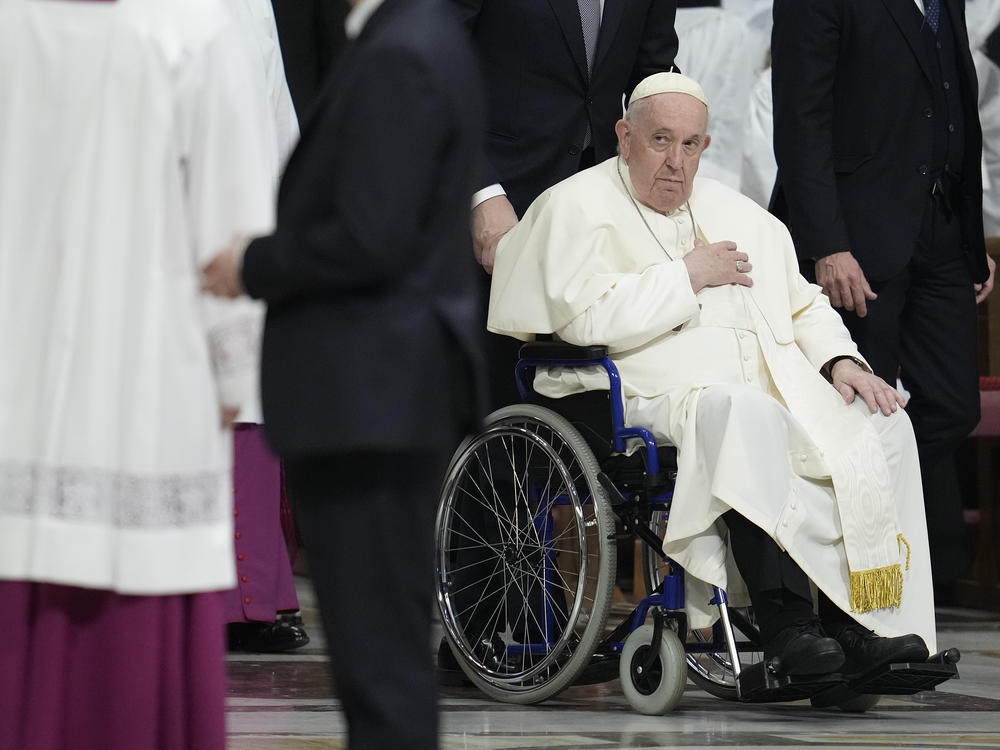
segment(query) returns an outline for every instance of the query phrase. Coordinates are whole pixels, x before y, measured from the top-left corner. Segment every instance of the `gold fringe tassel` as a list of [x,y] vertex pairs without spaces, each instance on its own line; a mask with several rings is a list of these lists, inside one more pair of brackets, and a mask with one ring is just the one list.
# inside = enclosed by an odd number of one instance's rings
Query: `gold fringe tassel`
[[873,610],[900,606],[902,597],[903,577],[901,565],[896,564],[885,567],[850,573],[850,604],[852,612],[863,613]]
[[897,536],[897,543],[901,542],[905,545],[907,553],[905,567],[906,570],[910,570],[911,549],[910,545],[901,532]]

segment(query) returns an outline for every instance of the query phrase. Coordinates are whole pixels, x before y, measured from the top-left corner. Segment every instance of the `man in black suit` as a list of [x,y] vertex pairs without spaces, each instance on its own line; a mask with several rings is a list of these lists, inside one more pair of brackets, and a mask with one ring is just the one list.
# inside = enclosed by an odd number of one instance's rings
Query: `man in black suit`
[[474,51],[446,0],[361,0],[347,18],[348,42],[305,124],[280,186],[276,232],[251,241],[244,252],[240,278],[238,250],[230,248],[205,268],[205,287],[217,293],[239,293],[241,281],[250,295],[268,302],[262,361],[262,392],[266,434],[285,462],[289,493],[298,511],[312,577],[322,612],[334,677],[348,720],[351,749],[437,748],[436,678],[430,652],[434,512],[447,457],[479,412],[476,373],[480,371],[475,324],[480,307],[468,226],[468,201],[481,144],[482,102]]
[[344,21],[349,5],[343,0],[271,0],[275,17],[287,80],[297,115],[302,120],[319,93],[322,82],[345,42]]
[[[622,117],[623,99],[643,77],[672,68],[678,45],[674,27],[676,0],[451,0],[458,7],[480,54],[487,102],[486,167],[480,175],[473,200],[473,238],[476,257],[489,273],[498,242],[540,193],[574,173],[612,156],[616,150],[615,122]],[[519,401],[512,375],[517,349],[505,337],[487,334],[493,407]]]
[[980,419],[976,360],[976,306],[993,288],[994,264],[985,253],[982,221],[981,132],[977,109],[977,89],[962,0],[775,0],[772,42],[775,155],[779,169],[771,209],[788,224],[804,271],[823,287],[877,374],[892,383],[898,375],[911,395],[908,408],[919,444],[935,581],[942,585],[957,577],[967,564],[960,502],[955,485],[954,450]]

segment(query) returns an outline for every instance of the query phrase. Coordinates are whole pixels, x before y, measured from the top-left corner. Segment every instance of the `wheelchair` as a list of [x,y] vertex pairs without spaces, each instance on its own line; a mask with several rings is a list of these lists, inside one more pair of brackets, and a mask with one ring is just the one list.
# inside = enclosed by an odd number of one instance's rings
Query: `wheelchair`
[[[719,617],[711,629],[689,629],[685,612],[684,571],[661,552],[676,476],[676,448],[659,445],[647,429],[625,426],[621,378],[605,347],[579,347],[559,342],[534,342],[522,345],[515,375],[523,403],[502,408],[487,417],[483,431],[465,439],[453,456],[444,481],[436,519],[436,582],[438,607],[447,642],[466,677],[487,696],[509,703],[536,704],[571,686],[619,679],[630,706],[642,714],[665,714],[679,703],[687,681],[721,699],[751,703],[810,699],[814,706],[860,712],[874,706],[881,694],[914,694],[957,676],[958,650],[948,649],[921,663],[893,664],[848,683],[838,674],[795,678],[783,674],[777,659],[766,662],[751,608],[730,606],[725,592],[716,587],[710,604],[718,607]],[[616,572],[618,540],[642,540],[644,584],[649,592],[619,624],[609,623]],[[589,391],[560,399],[548,399],[533,392],[531,385],[537,367],[596,367],[608,373],[609,391]]]

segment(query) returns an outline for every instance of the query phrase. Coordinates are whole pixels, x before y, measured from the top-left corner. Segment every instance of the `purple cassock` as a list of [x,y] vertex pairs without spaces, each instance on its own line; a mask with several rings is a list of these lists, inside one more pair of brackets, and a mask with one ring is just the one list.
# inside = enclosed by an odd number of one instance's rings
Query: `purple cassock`
[[282,479],[280,462],[268,448],[261,425],[239,422],[234,428],[234,539],[236,559],[237,587],[224,595],[224,617],[226,622],[274,622],[278,611],[299,609],[299,605],[281,522]]
[[4,608],[3,636],[0,640],[0,750],[97,750],[224,750],[226,743],[224,716],[226,683],[224,641],[219,592],[180,595],[132,596],[94,589],[21,581],[0,581],[0,599]]

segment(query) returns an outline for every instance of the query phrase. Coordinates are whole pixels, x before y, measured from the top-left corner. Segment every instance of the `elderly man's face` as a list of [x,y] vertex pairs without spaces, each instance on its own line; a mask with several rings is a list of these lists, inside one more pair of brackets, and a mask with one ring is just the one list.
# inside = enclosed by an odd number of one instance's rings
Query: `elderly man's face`
[[676,93],[665,93],[651,96],[637,102],[629,119],[620,120],[616,125],[621,153],[628,166],[629,175],[639,200],[651,208],[667,213],[674,211],[689,199],[702,152],[708,147],[711,139],[706,133],[707,121],[707,108],[700,100],[686,94]]

